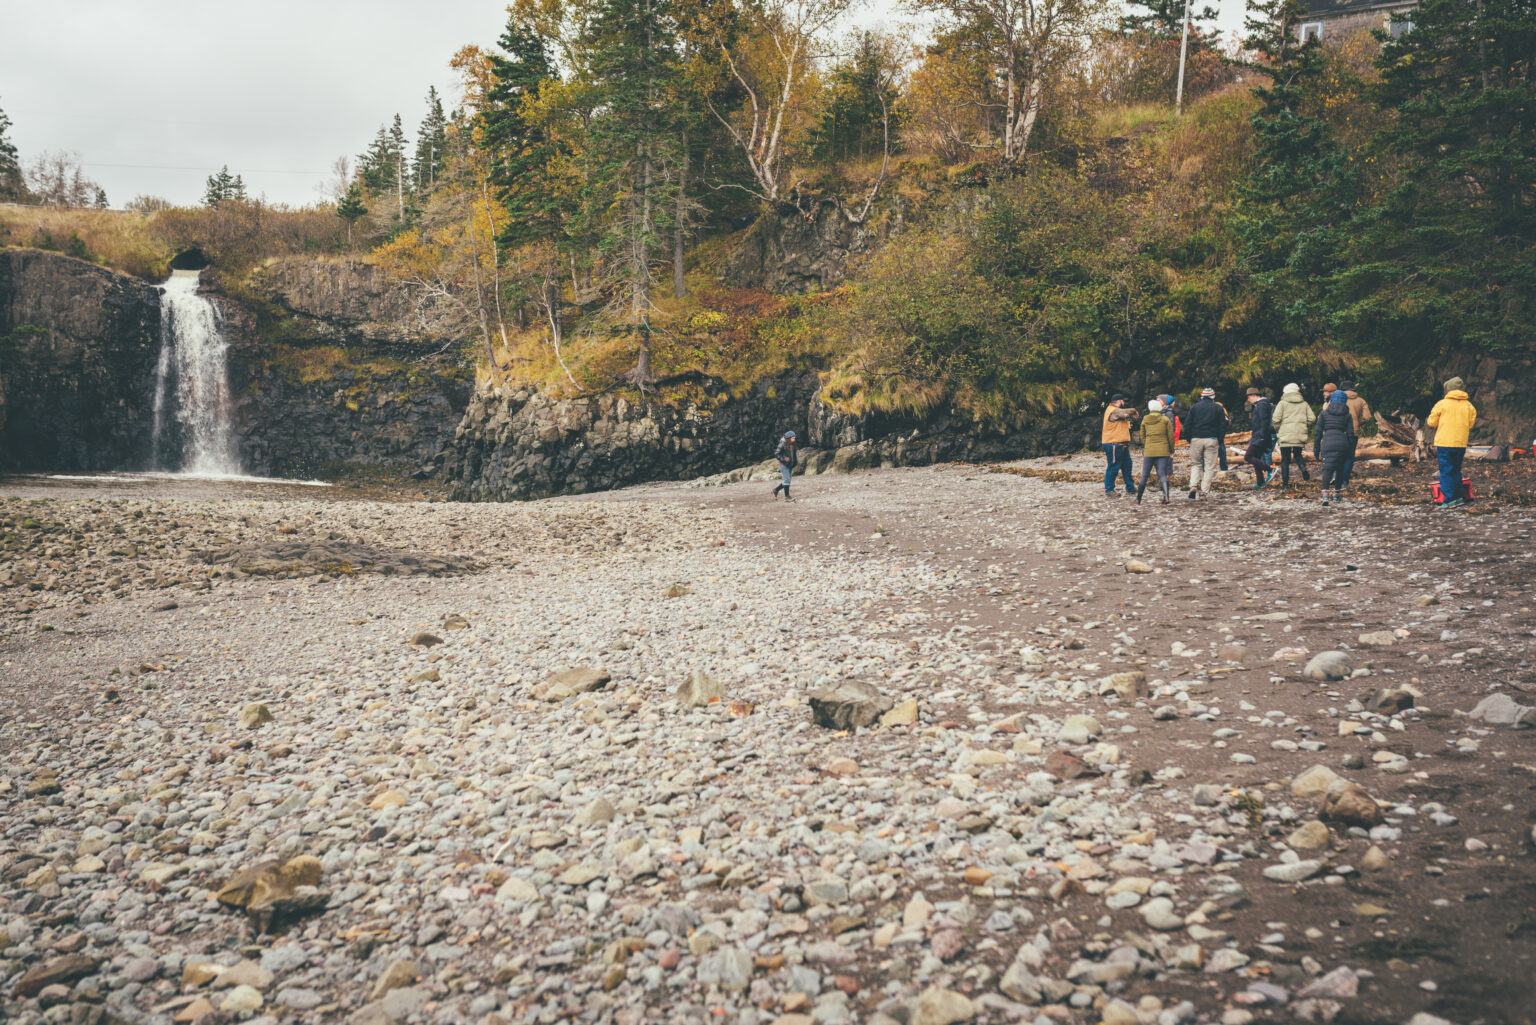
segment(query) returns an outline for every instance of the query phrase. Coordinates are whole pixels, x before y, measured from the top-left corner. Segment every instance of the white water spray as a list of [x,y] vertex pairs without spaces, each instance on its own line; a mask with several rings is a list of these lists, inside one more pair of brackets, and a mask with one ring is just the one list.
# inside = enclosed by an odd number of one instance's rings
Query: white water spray
[[199,272],[177,270],[162,284],[161,309],[161,340],[154,407],[153,456],[156,468],[166,468],[162,448],[173,420],[181,445],[180,473],[210,477],[240,476],[241,472],[231,414],[232,405],[227,369],[227,343],[221,329],[221,319],[213,302],[197,294]]

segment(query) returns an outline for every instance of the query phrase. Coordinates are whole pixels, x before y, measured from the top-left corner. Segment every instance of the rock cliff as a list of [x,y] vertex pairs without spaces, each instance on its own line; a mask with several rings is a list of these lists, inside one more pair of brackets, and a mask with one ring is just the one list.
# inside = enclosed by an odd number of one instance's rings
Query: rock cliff
[[62,254],[26,249],[0,249],[0,468],[67,471],[147,467],[153,418],[155,370],[159,346],[159,293],[154,285]]
[[617,392],[565,400],[529,389],[507,390],[483,388],[471,400],[445,468],[452,497],[462,500],[511,500],[604,490],[646,481],[696,477],[731,469],[771,454],[775,440],[785,430],[807,431],[806,414],[817,383],[814,373],[761,381],[741,397],[730,397],[722,382],[704,378],[668,388],[643,398]]
[[230,378],[237,399],[236,420],[246,469],[261,475],[324,478],[394,478],[435,474],[462,418],[472,390],[473,370],[455,342],[422,329],[411,292],[369,264],[288,259],[271,263],[241,289],[238,303],[220,299],[231,331]]

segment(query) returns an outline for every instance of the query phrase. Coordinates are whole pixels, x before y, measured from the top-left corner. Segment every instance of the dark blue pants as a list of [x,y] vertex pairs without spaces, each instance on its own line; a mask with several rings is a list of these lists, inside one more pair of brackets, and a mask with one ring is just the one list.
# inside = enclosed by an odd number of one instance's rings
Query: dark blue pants
[[1105,493],[1113,493],[1117,471],[1122,476],[1126,493],[1132,493],[1135,489],[1129,444],[1124,443],[1102,444],[1107,463],[1104,482]]
[[1343,468],[1343,484],[1347,485],[1351,482],[1356,460],[1356,455],[1352,450],[1346,458]]
[[1463,478],[1462,469],[1466,448],[1437,447],[1440,486],[1445,501],[1449,502],[1455,499],[1464,497],[1462,485]]

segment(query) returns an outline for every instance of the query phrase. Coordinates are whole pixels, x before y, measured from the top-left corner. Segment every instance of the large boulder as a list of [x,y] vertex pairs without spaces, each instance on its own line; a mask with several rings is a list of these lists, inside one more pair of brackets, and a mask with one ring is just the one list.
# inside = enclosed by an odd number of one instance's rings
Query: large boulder
[[846,680],[823,687],[809,698],[814,723],[832,729],[843,730],[870,726],[894,706],[894,702],[871,684],[857,680]]

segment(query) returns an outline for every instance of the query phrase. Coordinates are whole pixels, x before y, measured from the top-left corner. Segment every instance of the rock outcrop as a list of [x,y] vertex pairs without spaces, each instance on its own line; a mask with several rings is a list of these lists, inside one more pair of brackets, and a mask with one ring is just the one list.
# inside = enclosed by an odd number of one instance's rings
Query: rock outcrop
[[220,297],[230,335],[229,371],[242,459],[249,472],[268,476],[337,479],[385,479],[435,474],[461,420],[472,390],[473,369],[454,341],[420,328],[412,293],[370,264],[289,259],[274,262],[256,274],[237,302]]
[[66,471],[145,467],[149,461],[160,316],[158,289],[152,284],[61,254],[29,249],[0,249],[0,468]]
[[723,382],[710,379],[688,384],[689,400],[681,387],[666,388],[643,398],[627,392],[563,399],[527,388],[510,391],[483,388],[470,402],[445,470],[454,499],[479,501],[523,499],[610,489],[647,481],[696,477],[733,469],[771,453],[775,438],[786,429],[805,433],[807,411],[817,386],[814,372],[759,382],[743,396],[733,397]]

